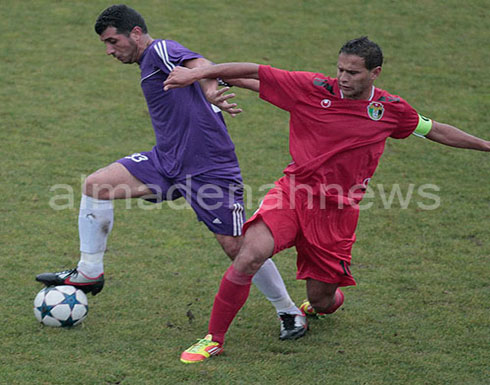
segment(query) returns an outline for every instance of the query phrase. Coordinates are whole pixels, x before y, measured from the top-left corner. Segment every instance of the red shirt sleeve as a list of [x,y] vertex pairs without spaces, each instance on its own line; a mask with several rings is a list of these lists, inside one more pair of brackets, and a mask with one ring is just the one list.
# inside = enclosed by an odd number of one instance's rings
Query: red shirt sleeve
[[390,137],[397,139],[402,139],[407,137],[414,132],[418,124],[419,120],[419,116],[415,109],[408,103],[404,100],[400,99],[399,103],[401,103],[400,114],[398,124],[396,128],[393,131]]
[[274,68],[270,66],[260,65],[259,70],[260,89],[259,92],[260,98],[284,110],[291,111],[297,101],[305,94],[309,92],[314,74],[307,72],[293,72]]

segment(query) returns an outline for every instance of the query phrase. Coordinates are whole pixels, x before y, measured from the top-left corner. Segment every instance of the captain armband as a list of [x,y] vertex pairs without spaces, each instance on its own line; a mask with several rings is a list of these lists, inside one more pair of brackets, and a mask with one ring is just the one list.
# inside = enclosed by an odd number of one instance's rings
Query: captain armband
[[425,117],[419,114],[418,113],[419,119],[419,121],[417,126],[413,134],[420,137],[426,137],[427,134],[431,131],[433,123],[431,119]]

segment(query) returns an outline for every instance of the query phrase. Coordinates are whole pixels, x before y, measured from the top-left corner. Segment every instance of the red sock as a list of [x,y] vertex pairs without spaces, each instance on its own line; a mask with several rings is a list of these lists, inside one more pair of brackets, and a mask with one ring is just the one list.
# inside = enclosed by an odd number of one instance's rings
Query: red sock
[[226,333],[235,316],[245,303],[249,295],[253,275],[248,275],[237,272],[231,265],[224,275],[217,294],[215,298],[208,328],[208,333],[213,335],[213,341],[223,344]]

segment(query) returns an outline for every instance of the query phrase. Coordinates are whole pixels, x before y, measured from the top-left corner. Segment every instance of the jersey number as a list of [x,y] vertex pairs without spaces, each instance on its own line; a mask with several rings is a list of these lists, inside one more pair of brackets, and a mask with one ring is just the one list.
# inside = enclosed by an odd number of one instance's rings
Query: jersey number
[[149,159],[146,155],[143,155],[139,153],[135,153],[129,156],[124,157],[128,159],[129,159],[137,163],[142,162],[140,161],[145,161]]

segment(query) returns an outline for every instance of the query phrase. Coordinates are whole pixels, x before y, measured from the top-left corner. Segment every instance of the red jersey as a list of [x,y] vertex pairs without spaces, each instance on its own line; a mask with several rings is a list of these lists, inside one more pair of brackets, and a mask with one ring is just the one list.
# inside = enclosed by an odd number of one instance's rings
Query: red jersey
[[407,137],[416,129],[419,119],[417,112],[404,100],[374,86],[369,100],[343,99],[337,80],[318,73],[302,72],[291,72],[260,65],[259,72],[261,98],[290,113],[290,133],[289,144],[292,161],[283,172],[294,179],[295,185],[307,185],[315,195],[324,195],[328,198],[339,199],[348,203],[357,203],[362,199],[368,182],[374,173],[384,149],[386,139],[390,137],[399,139]]

